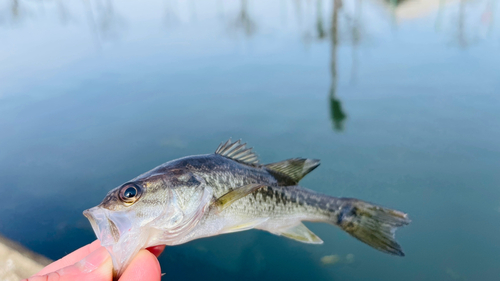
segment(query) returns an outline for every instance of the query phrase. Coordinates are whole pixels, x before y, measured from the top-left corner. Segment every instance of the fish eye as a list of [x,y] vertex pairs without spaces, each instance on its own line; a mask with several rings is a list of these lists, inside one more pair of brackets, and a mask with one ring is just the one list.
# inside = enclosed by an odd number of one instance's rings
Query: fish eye
[[125,184],[121,189],[119,194],[120,200],[127,204],[128,205],[132,204],[139,199],[141,191],[140,187],[134,184]]
[[124,192],[124,198],[128,198],[127,199],[135,197],[137,193],[137,191],[135,187],[128,187]]

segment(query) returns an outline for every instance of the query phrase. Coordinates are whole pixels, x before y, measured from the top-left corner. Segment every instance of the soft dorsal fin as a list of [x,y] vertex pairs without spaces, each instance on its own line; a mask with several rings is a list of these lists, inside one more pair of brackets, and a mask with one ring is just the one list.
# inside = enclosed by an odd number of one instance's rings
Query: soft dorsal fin
[[310,159],[296,158],[274,163],[264,165],[273,176],[275,176],[279,182],[280,185],[294,185],[298,183],[304,176],[313,170],[320,165],[320,160],[314,159]]
[[215,153],[220,155],[242,163],[255,165],[259,163],[257,155],[252,151],[252,148],[246,148],[246,143],[241,144],[241,139],[235,142],[231,142],[231,138],[226,142],[220,144]]

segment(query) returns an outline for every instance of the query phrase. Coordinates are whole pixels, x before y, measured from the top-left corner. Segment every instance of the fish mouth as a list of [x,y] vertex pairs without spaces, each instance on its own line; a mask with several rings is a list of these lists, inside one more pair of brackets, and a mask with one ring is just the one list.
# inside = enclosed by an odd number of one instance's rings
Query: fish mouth
[[97,237],[101,241],[101,245],[104,246],[112,245],[118,243],[121,237],[131,230],[131,225],[129,219],[118,213],[111,213],[105,209],[96,207],[90,209],[83,212],[84,216],[89,220],[95,233]]
[[132,225],[130,215],[132,214],[121,212],[114,212],[98,206],[84,211],[83,214],[90,222],[94,231],[102,246],[103,246],[108,250],[113,262],[113,270],[114,276],[118,277],[122,274],[126,267],[141,248],[148,238],[142,236],[138,228]]

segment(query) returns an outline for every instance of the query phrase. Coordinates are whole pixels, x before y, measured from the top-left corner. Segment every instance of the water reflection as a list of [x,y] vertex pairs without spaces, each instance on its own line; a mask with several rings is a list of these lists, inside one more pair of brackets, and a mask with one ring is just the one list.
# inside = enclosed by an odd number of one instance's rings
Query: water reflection
[[435,26],[437,31],[447,36],[452,38],[450,41],[452,45],[464,49],[490,36],[494,27],[494,14],[496,10],[496,0],[437,0],[431,1],[421,0],[405,1],[393,0],[383,1],[390,9],[396,26],[400,23],[408,20],[412,20],[425,17],[434,13],[436,14],[435,21]]
[[338,76],[337,73],[337,56],[338,34],[338,17],[339,11],[342,6],[342,0],[333,0],[333,6],[332,13],[330,43],[331,41],[331,61],[330,66],[331,80],[331,84],[329,92],[330,108],[330,114],[335,130],[339,131],[343,130],[344,126],[344,120],[346,119],[346,115],[343,110],[341,102],[336,96]]
[[53,2],[13,0],[4,2],[5,6],[2,12],[0,8],[0,24],[4,23],[10,26],[16,26],[27,20],[40,21],[55,14],[54,18],[58,18],[61,25],[65,26],[69,24],[79,24],[82,15],[99,45],[104,41],[120,38],[119,37],[125,26],[126,21],[122,16],[117,13],[112,0],[98,0],[94,1],[88,0],[82,0],[78,6],[78,2],[69,2],[58,0]]
[[12,10],[12,18],[14,19],[18,19],[19,17],[19,4],[18,0],[13,0],[12,3],[11,12]]
[[[323,22],[323,4],[321,0],[317,0],[317,5],[316,32],[318,40],[329,38],[330,48],[330,70],[331,82],[328,94],[330,114],[330,116],[334,130],[341,131],[344,129],[344,123],[347,116],[343,108],[342,103],[337,93],[338,83],[337,48],[340,42],[340,30],[343,26],[347,32],[343,32],[352,40],[344,42],[351,45],[351,52],[352,56],[351,67],[350,80],[353,85],[356,81],[358,62],[357,56],[358,54],[357,48],[361,41],[361,28],[362,0],[351,1],[354,5],[354,10],[351,15],[348,10],[343,8],[343,0],[333,0],[331,7],[332,10],[331,15],[329,32],[326,33]],[[341,11],[345,20],[343,25],[340,19]]]
[[0,24],[3,23],[7,23],[14,24],[20,22],[25,16],[29,12],[24,9],[24,7],[20,6],[19,0],[13,0],[9,3],[7,2],[6,1],[4,6],[0,11]]
[[69,10],[62,0],[57,0],[57,7],[60,21],[62,25],[66,25],[72,21],[72,16]]
[[[371,4],[384,7],[391,12],[387,14],[371,11],[366,12],[371,16],[375,16],[384,21],[384,17],[395,19],[394,23],[398,24],[405,21],[424,17],[435,12],[436,16],[436,28],[441,29],[445,20],[457,29],[456,44],[460,46],[467,46],[469,40],[466,32],[471,33],[472,38],[479,37],[483,34],[491,34],[494,27],[494,13],[497,0],[376,0],[371,0]],[[125,25],[126,19],[117,13],[112,0],[82,0],[79,6],[77,2],[70,2],[58,0],[48,2],[43,1],[7,0],[2,2],[0,10],[0,23],[16,23],[29,19],[35,21],[40,21],[56,13],[62,25],[70,23],[79,24],[78,18],[83,14],[89,13],[89,19],[94,22],[95,32],[100,32],[99,37],[114,37]],[[292,0],[293,11],[297,25],[301,26],[311,14],[316,13],[316,19],[315,26],[305,27],[315,29],[319,39],[327,38],[328,32],[324,27],[323,10],[336,5],[335,0],[324,4],[322,0],[316,0],[316,11],[306,8],[311,6],[311,1]],[[252,17],[249,11],[249,0],[240,0],[237,8],[231,7],[230,12],[234,14],[234,19],[230,25],[247,36],[251,36],[256,33],[257,19]],[[186,10],[191,21],[197,19],[197,1],[193,0],[188,3],[174,0],[165,0],[165,22],[177,22],[180,17],[181,10]],[[341,25],[346,24],[356,28],[361,14],[361,7],[366,0],[343,0],[356,8],[353,16],[345,12],[346,23],[337,23]],[[217,0],[214,4],[214,12],[223,17],[227,13],[223,1]],[[287,16],[287,1],[280,1],[280,14]],[[257,6],[263,4],[258,2],[251,2]],[[457,1],[459,5],[449,5]],[[180,9],[184,4],[186,9]]]
[[[481,40],[481,37],[487,37],[490,35],[493,28],[494,6],[497,1],[493,0],[489,1],[484,5],[483,3],[475,3],[471,1],[459,0],[458,9],[452,20],[456,22],[456,26],[455,31],[452,31],[455,35],[452,40],[452,44],[458,46],[463,49],[465,49]],[[471,10],[477,10],[473,7],[469,7],[475,4],[483,4],[484,8],[478,7],[478,12],[475,16],[474,13],[470,13]]]
[[164,22],[166,27],[171,27],[177,24],[180,20],[177,14],[177,8],[178,10],[177,2],[175,1],[167,0],[163,3],[165,3],[165,7]]
[[[351,49],[351,64],[349,77],[351,84],[356,83],[357,72],[359,67],[358,50],[364,38],[372,33],[371,26],[362,26],[362,17],[370,18],[370,22],[392,22],[396,28],[403,21],[419,19],[435,12],[435,24],[437,32],[451,38],[451,44],[464,49],[484,38],[492,35],[494,27],[494,16],[497,0],[405,0],[322,0],[310,1],[292,0],[292,9],[288,11],[289,1],[282,0],[276,13],[287,19],[290,12],[299,28],[299,35],[305,30],[306,43],[326,41],[330,44],[330,86],[327,94],[332,125],[336,131],[342,131],[346,120],[347,114],[339,94],[339,73],[346,70],[339,70],[337,55],[339,45],[349,45]],[[49,18],[55,14],[61,25],[77,25],[83,22],[87,24],[96,45],[100,48],[104,42],[118,40],[126,31],[127,21],[125,16],[118,13],[113,0],[83,0],[79,2],[69,2],[58,0],[52,2],[13,0],[4,2],[0,9],[0,23],[7,27],[17,25],[26,21],[41,21],[45,18]],[[215,8],[211,10],[203,10],[203,13],[216,13],[219,18],[229,18],[229,21],[221,21],[230,28],[231,34],[241,34],[247,38],[254,36],[262,29],[271,24],[262,17],[253,16],[248,6],[266,5],[262,2],[251,2],[244,0],[232,4],[218,0],[213,3]],[[202,4],[194,0],[187,2],[172,0],[164,0],[163,23],[168,27],[187,22],[193,22],[198,18],[197,6]],[[376,11],[373,6],[383,6],[387,12]],[[370,9],[362,10],[363,5],[370,5]],[[312,23],[308,24],[308,18],[313,18]],[[290,24],[283,28],[290,28]],[[181,19],[188,18],[186,22]],[[270,12],[268,16],[274,16]]]
[[240,8],[235,19],[230,23],[230,26],[231,30],[236,31],[236,32],[241,31],[245,36],[250,37],[255,34],[257,28],[255,22],[251,17],[248,10],[248,1],[246,0],[241,0],[240,3]]
[[110,41],[108,40],[118,39],[125,26],[125,19],[117,13],[111,0],[96,1],[93,3],[89,0],[82,0],[82,3],[86,11],[86,16],[88,24],[94,35],[94,37],[97,41],[99,46],[104,41]]

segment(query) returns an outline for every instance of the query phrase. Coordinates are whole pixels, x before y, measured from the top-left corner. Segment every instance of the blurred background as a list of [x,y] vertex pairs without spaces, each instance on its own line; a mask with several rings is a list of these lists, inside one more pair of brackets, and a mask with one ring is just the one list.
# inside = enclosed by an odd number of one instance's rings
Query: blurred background
[[355,197],[408,212],[413,223],[397,232],[407,257],[399,258],[379,253],[327,224],[307,224],[325,243],[319,246],[303,244],[256,230],[202,239],[166,249],[160,259],[165,280],[385,280],[498,280],[500,273],[500,31],[498,0],[295,0],[186,1],[46,0],[0,0],[0,213],[0,234],[54,260],[96,239],[82,211],[98,204],[109,190],[162,163],[186,155],[212,153],[221,141],[241,138],[255,149],[263,163],[297,157],[320,158],[323,164],[300,183],[304,186],[334,196]]

